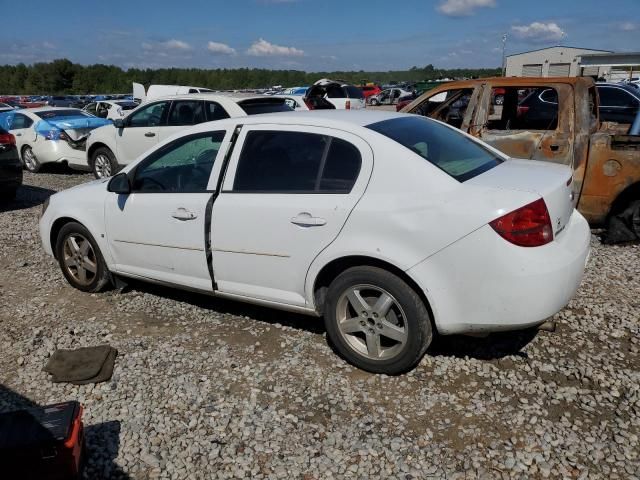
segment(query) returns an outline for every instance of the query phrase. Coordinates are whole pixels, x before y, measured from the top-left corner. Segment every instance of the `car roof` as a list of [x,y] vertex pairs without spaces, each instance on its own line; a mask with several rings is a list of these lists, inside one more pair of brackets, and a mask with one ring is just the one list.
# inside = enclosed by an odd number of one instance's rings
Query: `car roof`
[[70,107],[38,107],[34,108],[25,109],[19,110],[24,113],[37,113],[49,111],[56,111],[77,110],[81,110],[80,108]]
[[166,100],[212,100],[221,99],[229,101],[239,101],[249,99],[258,99],[269,98],[269,96],[248,93],[236,92],[205,92],[203,93],[184,94],[174,95],[158,96],[147,100],[145,103]]
[[346,129],[354,127],[365,127],[372,124],[393,119],[405,118],[409,115],[386,110],[347,110],[337,109],[335,110],[320,110],[267,113],[245,117],[238,117],[199,124],[194,130],[203,131],[209,130],[212,123],[218,125],[222,122],[247,125],[254,124],[263,124],[302,125],[338,128],[342,127]]

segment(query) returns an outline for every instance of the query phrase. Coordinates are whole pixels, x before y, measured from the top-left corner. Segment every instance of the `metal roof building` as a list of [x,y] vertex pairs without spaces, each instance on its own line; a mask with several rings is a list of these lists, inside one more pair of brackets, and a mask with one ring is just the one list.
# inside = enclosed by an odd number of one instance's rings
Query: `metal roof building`
[[581,64],[581,58],[590,55],[605,55],[614,53],[609,51],[561,46],[539,49],[506,56],[506,76],[529,77],[549,77],[602,76],[601,66]]

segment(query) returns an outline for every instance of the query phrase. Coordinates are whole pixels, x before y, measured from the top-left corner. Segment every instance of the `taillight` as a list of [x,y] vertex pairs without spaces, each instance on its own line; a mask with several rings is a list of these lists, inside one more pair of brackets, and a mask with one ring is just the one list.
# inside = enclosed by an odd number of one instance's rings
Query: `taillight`
[[542,198],[533,202],[490,222],[490,226],[504,239],[516,245],[524,247],[533,247],[545,245],[553,240],[553,232],[550,217],[546,204]]
[[16,145],[16,140],[13,134],[7,133],[5,134],[0,134],[0,145]]
[[528,106],[518,106],[517,109],[517,116],[520,117],[524,115],[528,112],[530,107]]
[[313,110],[314,108],[313,103],[309,100],[306,98],[304,98],[304,101],[307,106],[310,109],[308,110]]
[[351,104],[350,100],[347,100],[345,103],[345,109],[349,110],[351,108]]

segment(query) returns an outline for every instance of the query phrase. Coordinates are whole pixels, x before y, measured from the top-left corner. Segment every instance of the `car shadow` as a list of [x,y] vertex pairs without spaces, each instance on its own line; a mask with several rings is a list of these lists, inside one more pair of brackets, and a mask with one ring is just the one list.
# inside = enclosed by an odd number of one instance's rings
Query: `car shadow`
[[204,294],[196,293],[134,280],[126,279],[128,284],[122,292],[136,291],[155,295],[190,304],[220,314],[225,314],[246,317],[273,325],[277,324],[318,334],[323,334],[325,330],[322,318],[315,317],[261,306],[243,302],[214,297]]
[[538,328],[530,328],[523,330],[495,333],[490,334],[485,337],[474,337],[462,335],[436,336],[426,353],[432,356],[439,356],[459,358],[471,358],[481,360],[495,360],[510,356],[517,356],[523,358],[528,358],[528,354],[522,350],[538,335]]
[[55,193],[55,191],[50,189],[28,185],[22,185],[17,191],[16,198],[8,201],[6,200],[0,201],[0,213],[4,212],[27,209],[40,205],[49,197]]
[[[326,332],[323,319],[292,312],[284,311],[237,301],[213,297],[203,294],[195,293],[133,280],[129,283],[124,292],[132,290],[159,296],[186,303],[218,313],[251,318],[257,321],[273,324],[278,324],[316,334],[322,334]],[[459,335],[443,336],[437,334],[426,353],[432,356],[444,356],[460,358],[468,357],[483,360],[494,360],[509,356],[516,356],[527,358],[527,353],[522,351],[538,334],[537,327],[518,331],[494,333],[482,338]]]
[[[115,459],[118,455],[120,439],[120,421],[108,421],[93,425],[85,425],[85,450],[82,462],[84,466],[82,479],[117,479],[126,480],[130,478],[128,474],[123,471],[120,466],[115,463]],[[41,407],[37,403],[5,386],[0,383],[0,413],[4,413]],[[30,479],[26,464],[25,471],[21,472],[21,478]],[[37,424],[33,428],[44,428]],[[54,475],[61,472],[52,472]]]

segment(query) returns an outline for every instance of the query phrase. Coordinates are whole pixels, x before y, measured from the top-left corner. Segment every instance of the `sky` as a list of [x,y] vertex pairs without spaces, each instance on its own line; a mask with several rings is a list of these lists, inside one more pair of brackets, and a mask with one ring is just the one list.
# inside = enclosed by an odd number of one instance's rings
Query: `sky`
[[506,54],[557,45],[617,51],[640,51],[640,0],[397,0],[204,0],[200,1],[134,0],[66,0],[55,4],[50,1],[0,0],[2,19],[0,33],[0,64],[32,63],[64,57],[81,64],[106,63],[128,68],[191,67],[216,68],[252,67],[314,71],[352,70],[381,71],[404,69],[431,64],[438,68],[499,67],[502,61],[502,37],[507,33]]

